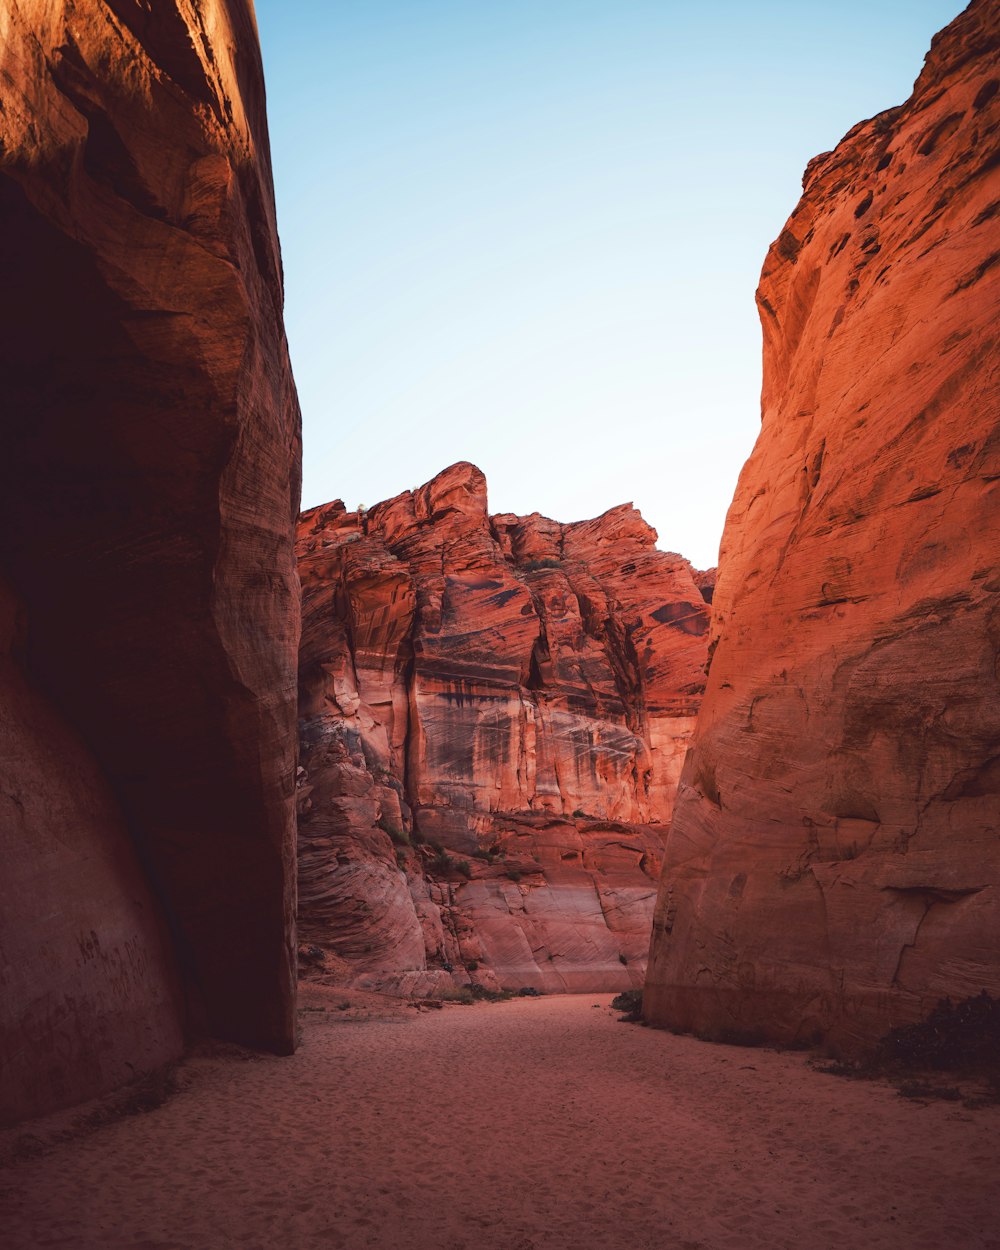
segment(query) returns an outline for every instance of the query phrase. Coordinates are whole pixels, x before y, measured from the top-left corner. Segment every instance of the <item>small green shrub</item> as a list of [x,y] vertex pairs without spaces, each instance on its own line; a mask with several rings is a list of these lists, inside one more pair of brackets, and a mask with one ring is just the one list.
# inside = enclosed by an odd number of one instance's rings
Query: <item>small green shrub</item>
[[459,1003],[465,1005],[470,1005],[475,1001],[475,997],[471,989],[466,986],[444,989],[435,996],[442,1001]]
[[[900,1096],[913,1099],[962,1100],[967,1108],[994,1106],[1000,1101],[1000,999],[994,999],[984,990],[978,995],[954,1003],[943,998],[924,1020],[890,1030],[871,1053],[858,1059],[812,1064],[816,1070],[825,1074],[857,1079],[887,1078],[894,1083]],[[983,1088],[977,1093],[970,1094],[955,1086],[937,1085],[923,1078],[928,1070],[944,1072],[982,1082]]]
[[868,1071],[859,1063],[847,1060],[834,1059],[827,1062],[813,1061],[810,1066],[822,1074],[838,1076],[850,1079],[865,1079],[875,1074]]
[[471,868],[467,861],[452,859],[453,870],[467,879],[471,879]]
[[629,989],[619,994],[612,999],[611,1005],[612,1009],[626,1013],[624,1018],[633,1021],[638,1021],[641,1017],[643,993],[641,989]]
[[411,839],[406,830],[398,827],[385,816],[381,815],[376,822],[377,826],[385,832],[396,845],[405,846],[411,845]]
[[431,862],[431,866],[432,870],[440,874],[446,874],[451,872],[455,869],[456,861],[442,848],[438,846]]
[[893,1029],[880,1042],[874,1057],[876,1064],[974,1072],[1000,1075],[1000,1001],[983,991],[980,995],[954,1003],[949,999],[942,999],[926,1019],[918,1023]]
[[552,568],[558,569],[561,563],[558,559],[547,557],[546,558],[532,559],[524,562],[520,567],[527,571],[533,571]]
[[916,1081],[904,1081],[898,1088],[897,1092],[900,1097],[914,1100],[929,1099],[936,1099],[948,1101],[962,1101],[964,1096],[961,1090],[956,1087],[932,1085],[926,1082]]
[[466,961],[466,970],[471,973],[477,971],[479,967],[479,962],[474,959]]
[[303,944],[298,949],[298,959],[299,963],[322,968],[325,964],[326,957],[323,949],[315,945],[307,945]]
[[499,990],[493,990],[481,985],[475,984],[470,987],[473,998],[479,1001],[498,1002],[511,1000],[516,996],[514,991],[505,989]]

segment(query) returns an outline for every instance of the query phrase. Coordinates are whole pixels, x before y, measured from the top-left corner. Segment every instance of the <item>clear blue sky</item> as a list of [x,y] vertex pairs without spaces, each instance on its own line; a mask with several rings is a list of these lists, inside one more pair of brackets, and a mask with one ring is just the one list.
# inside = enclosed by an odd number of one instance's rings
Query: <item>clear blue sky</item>
[[701,567],[714,563],[727,505],[759,426],[760,334],[753,296],[765,251],[796,204],[807,159],[832,147],[855,122],[906,99],[933,34],[959,12],[957,0],[715,0],[714,4],[651,0],[257,0],[286,282],[286,323],[304,417],[304,507],[340,497],[368,505],[423,482],[454,460],[471,459],[486,472],[492,511],[541,512],[563,521],[583,519],[630,499],[658,530],[661,548],[681,551]]

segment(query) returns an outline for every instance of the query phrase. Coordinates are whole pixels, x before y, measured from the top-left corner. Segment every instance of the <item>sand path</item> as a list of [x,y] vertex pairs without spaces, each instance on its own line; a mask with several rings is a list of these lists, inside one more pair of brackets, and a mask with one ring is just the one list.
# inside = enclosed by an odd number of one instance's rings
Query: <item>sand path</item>
[[241,1250],[388,1247],[443,1250],[617,1250],[800,1250],[1000,1250],[1000,1109],[966,1110],[952,1103],[914,1104],[885,1086],[846,1081],[811,1071],[801,1055],[724,1047],[619,1023],[605,996],[549,998],[356,1020],[343,1013],[305,1013],[305,1045],[292,1059],[199,1059],[186,1066],[182,1090],[158,1110],[119,1121],[0,1172],[0,1242],[6,1249],[72,1247],[76,1250]]

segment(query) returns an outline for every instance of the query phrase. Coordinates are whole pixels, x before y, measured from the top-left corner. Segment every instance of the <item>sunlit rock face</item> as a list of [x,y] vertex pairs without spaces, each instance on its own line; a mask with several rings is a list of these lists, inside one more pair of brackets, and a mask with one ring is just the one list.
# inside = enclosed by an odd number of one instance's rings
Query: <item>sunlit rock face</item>
[[803,198],[766,259],[758,295],[764,338],[763,426],[743,473],[727,521],[714,604],[709,681],[670,832],[654,928],[645,1010],[652,1022],[715,1036],[755,1036],[784,1042],[819,1037],[847,1052],[863,1050],[891,1026],[924,1016],[940,997],[1000,992],[1000,439],[997,335],[1000,324],[1000,8],[980,1],[938,35],[908,103],[854,127],[835,151],[816,158],[806,170]]
[[703,685],[708,625],[707,605],[686,559],[655,550],[656,534],[628,504],[593,520],[565,526],[540,516],[488,515],[485,478],[476,467],[461,462],[426,484],[358,515],[336,503],[304,513],[298,528],[304,623],[300,673],[300,924],[302,941],[331,974],[422,993],[454,982],[551,990],[615,989],[641,982],[666,822]]
[[178,1052],[184,1032],[203,1031],[284,1051],[293,1045],[295,668],[299,617],[292,531],[298,501],[298,414],[282,328],[282,291],[256,30],[249,0],[70,3],[8,0],[0,5],[0,250],[3,455],[0,459],[0,751],[0,855],[3,863],[0,932],[0,1118],[12,1119],[101,1092]]

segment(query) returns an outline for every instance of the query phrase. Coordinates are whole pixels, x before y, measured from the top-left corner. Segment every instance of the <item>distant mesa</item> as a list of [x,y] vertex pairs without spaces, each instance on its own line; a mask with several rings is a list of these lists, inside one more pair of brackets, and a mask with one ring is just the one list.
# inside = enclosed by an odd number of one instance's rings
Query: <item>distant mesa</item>
[[338,501],[303,513],[298,531],[304,617],[300,672],[299,880],[300,928],[310,974],[420,994],[459,987],[608,991],[641,984],[664,832],[704,684],[711,575],[697,573],[684,558],[655,549],[656,534],[630,504],[590,521],[564,525],[539,515],[488,514],[485,476],[473,465],[459,462],[422,486],[357,514]]

